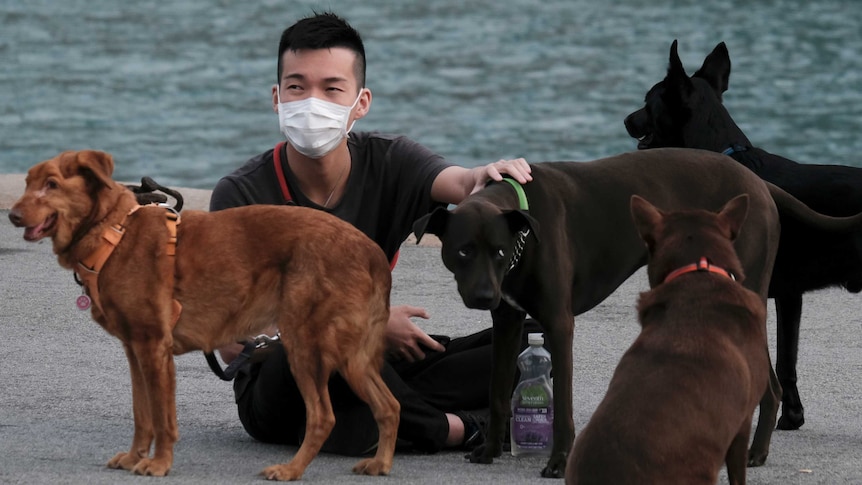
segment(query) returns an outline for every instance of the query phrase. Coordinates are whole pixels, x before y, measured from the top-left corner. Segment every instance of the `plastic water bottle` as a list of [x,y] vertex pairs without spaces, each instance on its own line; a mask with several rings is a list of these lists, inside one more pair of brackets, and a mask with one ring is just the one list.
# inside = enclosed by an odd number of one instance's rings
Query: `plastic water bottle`
[[550,353],[542,347],[544,341],[542,333],[530,333],[528,337],[529,347],[518,356],[518,366],[521,372],[519,382],[513,393],[511,404],[512,410],[511,427],[511,452],[514,456],[531,454],[536,455],[549,455],[553,444],[553,392],[550,374],[552,365]]

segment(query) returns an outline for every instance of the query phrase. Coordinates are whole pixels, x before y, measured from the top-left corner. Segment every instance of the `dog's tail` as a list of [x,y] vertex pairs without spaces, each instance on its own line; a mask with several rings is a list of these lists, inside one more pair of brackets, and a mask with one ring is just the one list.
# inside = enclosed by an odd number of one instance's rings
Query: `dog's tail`
[[862,228],[862,212],[846,217],[838,217],[822,214],[812,209],[789,193],[777,186],[769,182],[765,182],[781,216],[789,217],[814,228],[831,232],[850,232]]

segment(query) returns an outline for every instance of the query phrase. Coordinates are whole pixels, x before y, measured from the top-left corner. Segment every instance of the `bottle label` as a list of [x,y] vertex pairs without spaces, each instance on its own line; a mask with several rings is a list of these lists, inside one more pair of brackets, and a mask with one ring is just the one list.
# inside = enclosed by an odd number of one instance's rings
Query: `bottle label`
[[518,406],[513,411],[512,435],[513,447],[519,448],[524,451],[531,450],[544,450],[548,449],[552,446],[553,430],[553,407],[522,407]]

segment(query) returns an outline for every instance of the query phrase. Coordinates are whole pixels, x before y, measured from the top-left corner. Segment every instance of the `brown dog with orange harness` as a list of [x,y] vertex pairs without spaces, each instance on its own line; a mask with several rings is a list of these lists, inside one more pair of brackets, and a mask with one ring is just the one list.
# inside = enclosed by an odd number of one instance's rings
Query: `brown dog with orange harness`
[[181,218],[159,206],[138,206],[134,193],[111,179],[114,164],[111,155],[95,151],[65,152],[28,170],[26,191],[10,211],[10,221],[25,229],[24,238],[31,242],[50,237],[60,265],[76,272],[92,302],[92,316],[106,331],[122,341],[130,366],[135,430],[130,450],[113,456],[107,466],[129,470],[137,474],[163,476],[170,471],[177,434],[174,355],[194,350],[210,351],[276,324],[308,412],[305,439],[291,462],[267,467],[262,473],[268,479],[289,480],[299,479],[330,433],[335,422],[326,384],[333,372],[339,372],[359,397],[369,404],[379,427],[379,445],[375,456],[361,461],[353,468],[356,473],[372,475],[388,474],[392,466],[400,406],[379,375],[383,360],[385,328],[388,320],[391,279],[389,264],[381,249],[355,227],[324,212],[299,207],[251,206],[215,212],[187,211]]

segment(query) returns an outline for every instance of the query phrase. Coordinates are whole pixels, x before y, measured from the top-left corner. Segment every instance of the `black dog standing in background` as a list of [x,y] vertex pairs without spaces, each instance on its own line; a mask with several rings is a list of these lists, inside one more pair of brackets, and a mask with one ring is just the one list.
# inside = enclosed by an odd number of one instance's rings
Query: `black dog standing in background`
[[[670,48],[670,62],[666,77],[650,89],[645,98],[645,107],[630,114],[624,121],[628,133],[639,140],[638,148],[678,147],[706,149],[728,155],[766,180],[779,186],[818,212],[835,216],[845,216],[862,211],[862,169],[838,165],[801,164],[754,147],[733,120],[722,103],[722,95],[728,86],[731,64],[725,43],[719,43],[706,58],[701,68],[691,78],[687,75],[677,53],[677,41]],[[774,298],[778,325],[777,338],[776,373],[783,388],[782,415],[778,422],[778,429],[798,429],[804,422],[803,406],[798,393],[796,367],[803,293],[817,289],[838,286],[855,293],[862,289],[862,231],[840,234],[810,230],[783,216],[781,220],[782,231],[768,295]]]

